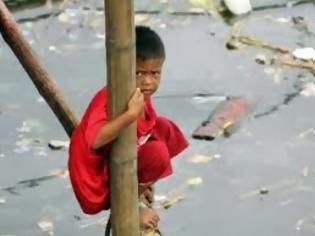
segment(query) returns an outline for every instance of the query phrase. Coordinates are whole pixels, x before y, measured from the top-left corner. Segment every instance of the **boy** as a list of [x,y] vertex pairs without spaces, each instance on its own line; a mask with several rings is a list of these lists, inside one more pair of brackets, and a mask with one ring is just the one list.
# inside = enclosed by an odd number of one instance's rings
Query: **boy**
[[[95,95],[85,113],[79,125],[74,132],[71,138],[69,153],[70,154],[69,165],[70,177],[74,192],[80,204],[83,211],[88,214],[95,214],[110,207],[109,167],[108,163],[109,159],[110,144],[117,136],[121,131],[133,122],[137,120],[138,154],[138,171],[139,193],[142,193],[154,183],[160,179],[169,175],[172,173],[171,159],[185,149],[189,145],[181,132],[174,123],[167,119],[157,116],[151,102],[150,98],[157,90],[160,84],[162,67],[165,59],[165,55],[164,46],[160,38],[154,31],[147,27],[139,26],[136,29],[136,84],[137,88],[129,102],[127,110],[112,120],[108,120],[107,88],[103,88]],[[146,227],[155,227],[160,219],[150,208],[140,208],[140,225]]]

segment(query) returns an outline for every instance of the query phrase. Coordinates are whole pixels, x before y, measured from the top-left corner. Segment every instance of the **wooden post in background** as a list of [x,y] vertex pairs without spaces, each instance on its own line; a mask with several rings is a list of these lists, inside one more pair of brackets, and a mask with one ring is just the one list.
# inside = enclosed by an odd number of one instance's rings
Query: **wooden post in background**
[[[125,111],[129,100],[132,94],[135,90],[135,44],[133,0],[105,0],[106,42],[107,70],[107,79],[109,92],[110,108],[110,117],[113,118]],[[137,163],[136,157],[137,153],[136,146],[136,128],[135,123],[124,130],[114,142],[111,149],[110,164],[111,205],[111,224],[113,236],[139,236],[139,222],[138,191],[136,169]]]
[[72,132],[78,123],[78,118],[56,85],[36,54],[22,34],[12,16],[2,0],[0,0],[0,31],[4,39],[18,59],[36,87],[38,91],[48,104],[66,131],[69,137],[71,137]]

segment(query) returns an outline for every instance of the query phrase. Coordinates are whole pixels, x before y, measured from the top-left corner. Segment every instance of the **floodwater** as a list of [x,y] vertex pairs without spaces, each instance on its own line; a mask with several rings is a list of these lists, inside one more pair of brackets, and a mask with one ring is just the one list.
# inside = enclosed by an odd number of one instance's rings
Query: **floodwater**
[[[177,122],[189,139],[191,146],[174,161],[175,174],[156,186],[158,199],[184,196],[184,200],[165,210],[159,210],[162,219],[160,226],[165,235],[232,236],[236,235],[279,236],[315,235],[315,207],[314,203],[315,165],[314,155],[315,151],[315,79],[313,74],[303,69],[294,69],[275,64],[260,65],[255,62],[256,54],[262,54],[270,58],[276,54],[272,51],[255,47],[245,47],[232,51],[226,49],[225,44],[231,32],[254,36],[271,44],[286,48],[315,47],[314,4],[305,4],[293,7],[261,10],[236,20],[235,26],[228,25],[221,17],[207,14],[167,14],[167,1],[150,5],[144,2],[136,2],[136,10],[154,11],[156,7],[162,13],[136,14],[136,23],[149,25],[159,33],[165,42],[167,55],[162,84],[154,100],[158,111]],[[28,77],[4,41],[0,37],[0,128],[2,136],[0,140],[0,235],[32,236],[51,235],[103,235],[107,212],[91,217],[82,213],[74,197],[67,176],[59,173],[67,167],[67,149],[51,150],[47,144],[52,140],[67,140],[67,136],[62,127],[39,95]],[[106,83],[103,15],[99,3],[88,1],[79,3],[70,2],[19,11],[13,13],[23,32],[68,100],[80,116],[95,91]],[[190,139],[192,132],[226,96],[245,96],[253,102],[253,110],[231,137],[227,138],[220,137],[211,142]],[[294,26],[292,18],[303,16],[308,28]],[[207,162],[195,163],[188,161],[197,155],[208,157]],[[192,6],[178,3],[180,11],[186,11]],[[195,97],[201,93],[215,94],[209,97]],[[196,180],[190,187],[186,182],[191,179]]]

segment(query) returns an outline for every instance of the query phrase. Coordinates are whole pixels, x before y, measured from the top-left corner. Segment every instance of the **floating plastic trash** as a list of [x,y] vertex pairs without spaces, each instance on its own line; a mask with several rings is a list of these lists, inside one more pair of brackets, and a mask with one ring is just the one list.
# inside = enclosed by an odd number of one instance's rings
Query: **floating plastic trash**
[[306,48],[301,48],[295,49],[292,53],[293,56],[298,59],[307,60],[315,60],[315,50],[313,48],[309,47],[304,47]]
[[227,7],[232,13],[236,15],[240,15],[245,14],[251,11],[252,9],[251,5],[250,0],[224,0],[224,2]]

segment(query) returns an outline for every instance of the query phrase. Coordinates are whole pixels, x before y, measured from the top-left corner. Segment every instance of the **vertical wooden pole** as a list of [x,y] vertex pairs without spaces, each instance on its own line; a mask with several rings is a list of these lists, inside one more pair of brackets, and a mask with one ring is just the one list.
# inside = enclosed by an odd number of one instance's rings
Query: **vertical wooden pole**
[[[126,110],[128,101],[135,89],[135,44],[133,0],[105,0],[106,42],[107,70],[107,78],[109,93],[110,107],[109,112],[112,119]],[[136,171],[136,157],[137,153],[136,146],[136,125],[132,124],[122,132],[112,145],[110,163],[111,199],[111,223],[113,236],[139,236],[139,220],[138,197],[138,191]]]

